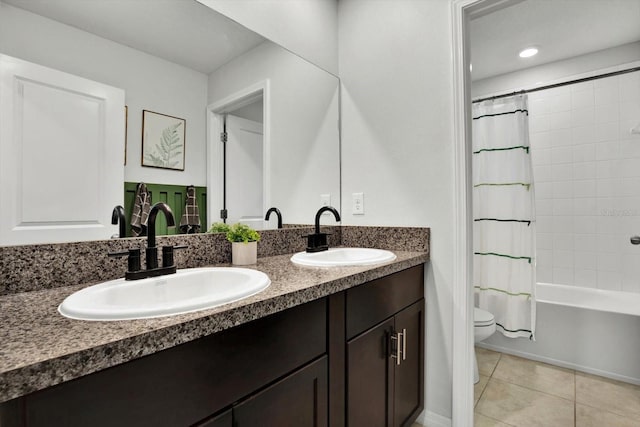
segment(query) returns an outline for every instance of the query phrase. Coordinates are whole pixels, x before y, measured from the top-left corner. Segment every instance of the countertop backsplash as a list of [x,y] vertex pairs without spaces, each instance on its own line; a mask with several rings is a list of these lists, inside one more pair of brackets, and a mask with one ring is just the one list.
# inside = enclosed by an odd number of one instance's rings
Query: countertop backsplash
[[[0,247],[0,295],[34,291],[81,284],[89,284],[123,277],[127,267],[126,258],[112,258],[107,255],[111,252],[119,252],[138,247],[144,252],[146,237],[54,244],[42,244]],[[329,233],[329,246],[374,247],[392,250],[429,251],[429,228],[414,227],[326,226],[322,226],[321,231]],[[203,233],[188,235],[158,236],[156,245],[188,245],[186,249],[176,251],[175,260],[179,269],[231,263],[231,247],[223,233]],[[261,230],[261,240],[258,245],[258,257],[267,257],[304,251],[307,243],[306,235],[313,232],[313,226],[299,226],[273,230]]]

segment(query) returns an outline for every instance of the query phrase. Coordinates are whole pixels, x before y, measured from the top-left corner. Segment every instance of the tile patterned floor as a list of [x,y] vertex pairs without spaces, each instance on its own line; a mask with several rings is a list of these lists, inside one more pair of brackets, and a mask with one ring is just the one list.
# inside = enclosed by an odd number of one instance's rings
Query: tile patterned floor
[[640,426],[640,387],[633,385],[525,359],[476,347],[480,376],[480,382],[474,386],[475,402],[475,427],[636,427]]

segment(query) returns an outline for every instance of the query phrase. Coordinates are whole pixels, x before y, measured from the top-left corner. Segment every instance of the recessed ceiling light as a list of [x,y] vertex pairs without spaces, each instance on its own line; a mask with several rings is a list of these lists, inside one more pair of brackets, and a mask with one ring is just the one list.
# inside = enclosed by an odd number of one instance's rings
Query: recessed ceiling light
[[522,58],[526,58],[531,57],[537,54],[538,53],[538,49],[534,47],[530,47],[523,50],[519,53],[519,56]]

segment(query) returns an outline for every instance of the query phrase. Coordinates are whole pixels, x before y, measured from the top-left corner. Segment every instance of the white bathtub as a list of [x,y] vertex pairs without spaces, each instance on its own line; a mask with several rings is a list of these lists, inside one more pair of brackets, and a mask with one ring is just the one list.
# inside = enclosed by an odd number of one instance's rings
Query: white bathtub
[[506,338],[498,332],[478,346],[499,351],[636,384],[640,384],[640,294],[614,291],[608,291],[572,286],[538,283],[536,288],[537,310],[536,341]]

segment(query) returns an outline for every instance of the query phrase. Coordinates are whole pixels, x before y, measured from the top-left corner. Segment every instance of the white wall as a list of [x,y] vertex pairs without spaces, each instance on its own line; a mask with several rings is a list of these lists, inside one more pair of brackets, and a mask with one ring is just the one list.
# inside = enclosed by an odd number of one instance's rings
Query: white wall
[[[12,56],[124,89],[126,94],[125,102],[128,107],[127,158],[125,181],[206,186],[205,125],[205,114],[207,90],[207,76],[195,71],[77,29],[5,4],[0,3],[0,52]],[[185,171],[170,171],[140,166],[142,113],[144,109],[175,116],[186,119],[186,152]]]
[[197,0],[202,3],[304,58],[334,74],[338,73],[337,0],[297,0],[293,1],[271,0]]
[[[339,203],[340,185],[340,153],[338,127],[338,78],[302,59],[268,40],[257,47],[220,68],[209,76],[209,102],[214,103],[263,80],[269,79],[271,92],[270,101],[264,100],[264,107],[270,110],[271,140],[270,160],[271,165],[270,205],[280,208],[285,223],[312,223],[319,208],[321,194],[332,194],[332,203]],[[326,222],[332,225],[333,219]]]
[[[432,228],[431,261],[427,264],[426,291],[426,410],[447,418],[451,418],[452,396],[452,261],[453,193],[452,70],[450,2],[402,0],[386,1],[356,0],[340,0],[339,5],[339,70],[343,86],[342,111],[343,225],[381,225],[428,226]],[[364,192],[365,216],[351,215],[351,194],[355,192]]]
[[472,94],[473,98],[529,88],[533,88],[541,83],[547,83],[571,76],[640,60],[640,42],[636,42],[571,58],[562,61],[558,61],[527,69],[479,80],[473,81],[472,88]]

